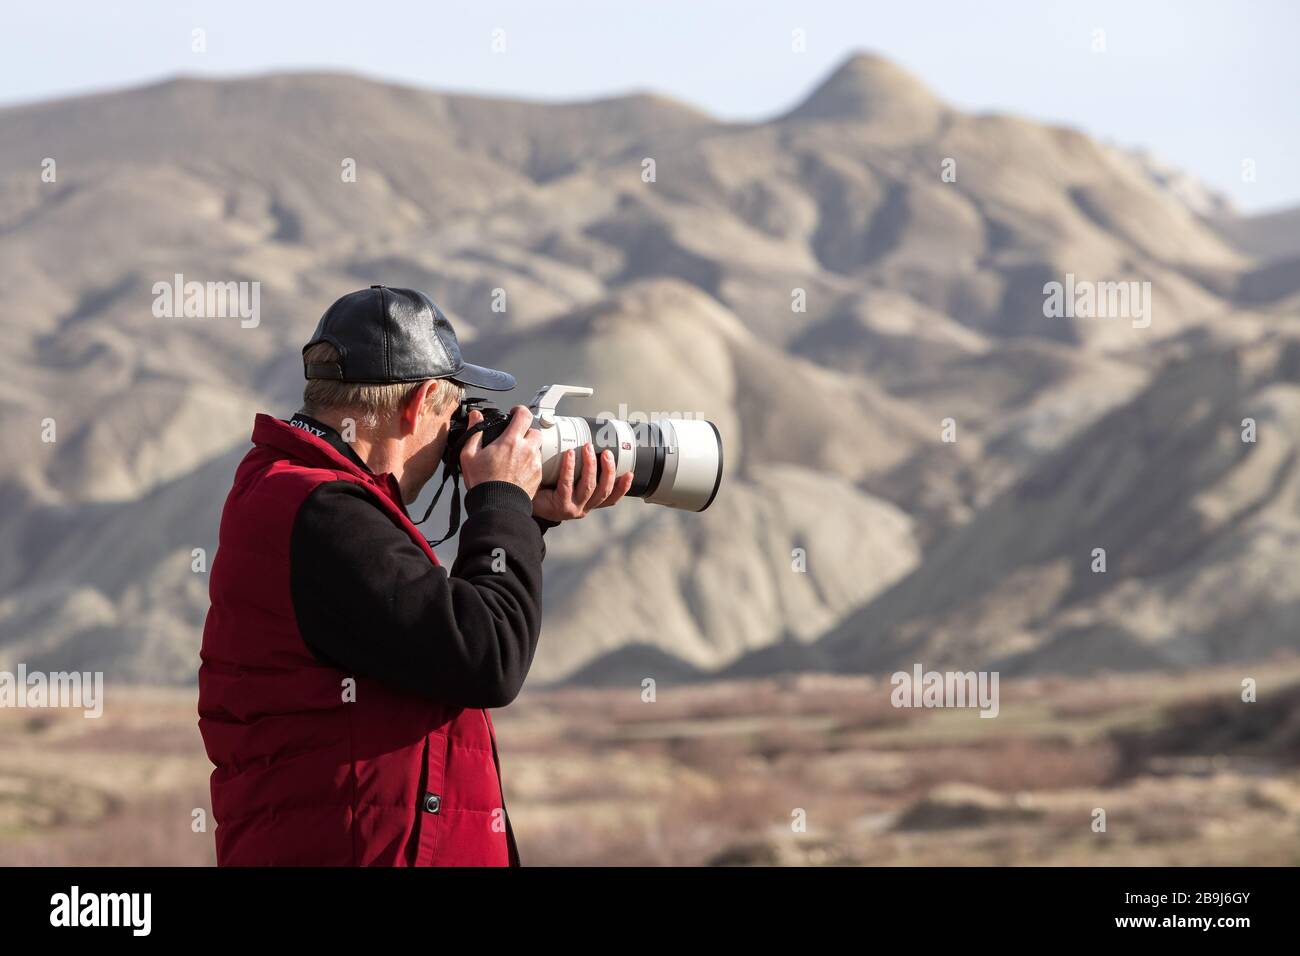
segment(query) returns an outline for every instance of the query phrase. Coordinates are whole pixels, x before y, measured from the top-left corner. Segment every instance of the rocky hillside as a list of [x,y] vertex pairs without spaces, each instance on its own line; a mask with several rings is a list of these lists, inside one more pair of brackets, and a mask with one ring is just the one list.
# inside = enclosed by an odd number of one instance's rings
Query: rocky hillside
[[[342,292],[375,282],[424,288],[451,314],[475,359],[515,371],[521,399],[548,380],[595,385],[585,411],[693,412],[716,420],[727,442],[728,475],[715,506],[698,516],[633,503],[549,535],[546,631],[534,674],[547,681],[820,667],[875,669],[917,659],[1044,670],[1166,667],[1268,653],[1296,642],[1288,623],[1300,586],[1292,557],[1297,527],[1295,343],[1300,287],[1294,263],[1267,261],[1150,166],[1077,132],[1009,116],[961,114],[888,61],[854,56],[791,111],[758,124],[728,124],[656,95],[557,105],[446,95],[335,75],[283,75],[228,81],[181,79],[147,88],[0,110],[0,317],[9,347],[0,354],[0,477],[8,502],[0,521],[0,664],[103,668],[118,677],[167,682],[193,679],[207,580],[191,569],[193,548],[214,549],[220,504],[258,408],[290,413],[302,384],[298,350],[324,308]],[[179,273],[189,280],[260,282],[259,318],[157,318],[152,288]],[[1044,317],[1045,282],[1150,282],[1146,318]],[[1108,549],[1105,575],[1089,571],[1093,547]],[[1258,421],[1258,443],[1239,440],[1244,417]]]

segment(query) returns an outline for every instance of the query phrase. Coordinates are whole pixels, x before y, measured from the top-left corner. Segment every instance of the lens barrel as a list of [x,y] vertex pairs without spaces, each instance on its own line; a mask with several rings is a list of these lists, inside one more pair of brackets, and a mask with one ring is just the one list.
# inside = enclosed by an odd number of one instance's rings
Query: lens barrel
[[711,504],[720,486],[723,466],[722,442],[717,428],[710,422],[692,419],[668,418],[633,423],[615,419],[580,419],[598,454],[607,449],[612,452],[619,476],[631,470],[634,476],[628,495],[642,498],[648,502],[691,511],[703,511]]
[[[562,453],[592,444],[599,465],[603,451],[609,451],[615,463],[615,475],[634,474],[628,494],[654,504],[698,512],[708,509],[720,489],[723,467],[722,439],[714,423],[698,419],[664,418],[636,423],[610,418],[554,416],[549,426],[542,428],[543,487],[555,487]],[[478,406],[490,423],[483,429],[481,443],[484,447],[499,437],[509,423],[509,416],[490,406]],[[456,416],[448,440],[447,458],[457,461],[464,439],[464,416]],[[582,457],[575,457],[575,479],[582,476]]]

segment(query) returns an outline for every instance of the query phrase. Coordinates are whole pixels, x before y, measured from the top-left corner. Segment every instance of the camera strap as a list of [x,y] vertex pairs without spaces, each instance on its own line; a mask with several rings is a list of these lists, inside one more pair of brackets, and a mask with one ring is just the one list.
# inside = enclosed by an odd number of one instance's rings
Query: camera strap
[[452,471],[444,469],[443,479],[433,497],[423,517],[414,523],[418,525],[423,524],[431,515],[446,486],[449,478],[453,485],[453,493],[450,503],[449,525],[446,534],[441,538],[435,541],[429,541],[430,547],[436,547],[458,532],[461,517],[460,474],[459,469]]
[[465,444],[473,434],[483,431],[491,423],[486,418],[465,430],[463,437],[457,442],[454,448],[449,445],[443,460],[443,478],[423,517],[414,523],[418,525],[423,524],[431,515],[450,479],[453,486],[453,493],[450,503],[449,522],[446,534],[436,541],[429,541],[430,547],[436,547],[457,533],[461,519],[460,470],[459,455]]

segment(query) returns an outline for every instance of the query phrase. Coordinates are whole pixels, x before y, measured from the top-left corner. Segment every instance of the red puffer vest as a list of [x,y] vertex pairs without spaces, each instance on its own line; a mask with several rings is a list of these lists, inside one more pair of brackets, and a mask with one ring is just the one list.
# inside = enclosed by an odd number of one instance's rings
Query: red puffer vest
[[402,507],[400,491],[392,475],[372,476],[320,439],[265,415],[258,415],[252,437],[254,446],[240,464],[224,509],[210,583],[211,605],[204,630],[199,675],[199,728],[214,769],[211,786],[218,865],[519,865],[502,797],[494,734],[487,711],[444,706],[356,675],[353,695],[351,675],[316,661],[299,634],[291,598],[289,556],[291,529],[299,507],[320,483],[347,479],[368,490],[373,500],[436,564],[438,559]]

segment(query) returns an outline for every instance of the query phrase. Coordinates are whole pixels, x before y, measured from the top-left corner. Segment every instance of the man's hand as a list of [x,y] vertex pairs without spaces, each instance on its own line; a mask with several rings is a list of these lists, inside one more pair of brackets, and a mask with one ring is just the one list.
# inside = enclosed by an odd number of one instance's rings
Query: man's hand
[[[507,481],[519,486],[532,498],[537,494],[542,474],[540,433],[531,427],[534,415],[526,406],[518,405],[512,409],[510,421],[501,435],[484,448],[481,443],[482,432],[475,433],[466,442],[460,456],[461,469],[467,490],[484,481]],[[466,420],[471,427],[481,421],[483,416],[478,410],[472,410]]]
[[533,497],[533,512],[535,516],[554,521],[561,521],[585,517],[592,510],[613,505],[623,498],[631,486],[634,475],[629,472],[616,479],[614,459],[608,450],[602,451],[599,482],[597,478],[597,458],[592,445],[588,443],[580,449],[583,456],[582,477],[575,483],[576,459],[574,450],[567,450],[562,456],[556,488],[539,490]]

